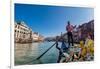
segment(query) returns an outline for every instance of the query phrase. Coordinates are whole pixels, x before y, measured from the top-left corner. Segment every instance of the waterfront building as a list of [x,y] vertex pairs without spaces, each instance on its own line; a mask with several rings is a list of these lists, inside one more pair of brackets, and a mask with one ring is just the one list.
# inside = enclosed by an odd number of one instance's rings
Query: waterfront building
[[84,40],[84,42],[87,36],[87,34],[91,34],[92,39],[94,39],[94,20],[92,20],[88,22],[78,26],[76,31],[73,32],[74,41],[80,42],[79,41],[80,39]]
[[44,39],[44,37],[37,32],[33,32],[32,35],[33,42],[34,41],[43,41]]
[[39,34],[35,32],[34,33],[33,31],[32,36],[33,41],[38,41],[39,37]]
[[37,32],[33,32],[31,28],[26,25],[24,21],[19,21],[21,22],[15,22],[14,25],[15,23],[14,30],[14,34],[15,42],[20,43],[24,43],[36,41],[43,41],[43,36],[42,36]]
[[22,21],[18,22],[15,22],[14,34],[15,42],[25,42],[29,41],[32,37],[32,32],[31,28],[30,28]]

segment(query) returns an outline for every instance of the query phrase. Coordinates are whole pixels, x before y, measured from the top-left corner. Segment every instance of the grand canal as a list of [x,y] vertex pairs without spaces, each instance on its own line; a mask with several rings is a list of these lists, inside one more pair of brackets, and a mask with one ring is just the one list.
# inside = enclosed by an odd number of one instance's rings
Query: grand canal
[[[41,42],[39,43],[33,43],[23,44],[15,43],[15,51],[14,49],[15,53],[14,51],[15,55],[15,65],[31,64],[37,64],[52,63],[56,63],[58,58],[59,53],[55,46],[54,46],[44,55],[38,60],[35,59],[38,57],[43,53],[51,46],[55,43],[53,42]],[[59,43],[59,46],[61,46],[61,43]]]

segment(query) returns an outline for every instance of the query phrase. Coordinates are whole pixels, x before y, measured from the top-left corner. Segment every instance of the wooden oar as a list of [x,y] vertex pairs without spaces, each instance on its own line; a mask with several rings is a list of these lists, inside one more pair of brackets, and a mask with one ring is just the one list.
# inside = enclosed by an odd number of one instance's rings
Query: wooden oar
[[56,43],[55,43],[49,48],[42,54],[37,58],[37,60],[41,58],[44,54],[50,50]]

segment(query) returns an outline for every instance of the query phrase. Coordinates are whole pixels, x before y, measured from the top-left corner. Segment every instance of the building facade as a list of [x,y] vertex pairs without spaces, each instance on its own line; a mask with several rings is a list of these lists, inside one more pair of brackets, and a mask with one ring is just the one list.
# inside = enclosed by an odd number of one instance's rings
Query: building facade
[[31,28],[28,27],[25,23],[26,22],[21,21],[19,22],[15,22],[14,33],[15,42],[18,43],[24,43],[36,41],[43,40],[43,37],[40,36],[38,32],[33,32]]
[[20,22],[15,22],[15,26],[14,30],[15,34],[14,32],[15,42],[29,42],[27,41],[31,40],[32,36],[32,30],[22,21]]
[[78,26],[76,31],[73,32],[74,41],[79,42],[79,40],[84,40],[84,42],[88,34],[90,34],[92,39],[94,40],[94,20],[92,20],[88,22]]

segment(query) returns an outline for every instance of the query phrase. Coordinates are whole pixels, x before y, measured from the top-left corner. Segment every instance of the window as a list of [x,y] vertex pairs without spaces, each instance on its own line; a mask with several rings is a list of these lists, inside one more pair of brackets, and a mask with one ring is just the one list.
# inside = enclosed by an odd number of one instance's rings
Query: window
[[16,30],[15,31],[16,33]]
[[15,25],[15,28],[17,28],[17,25]]

